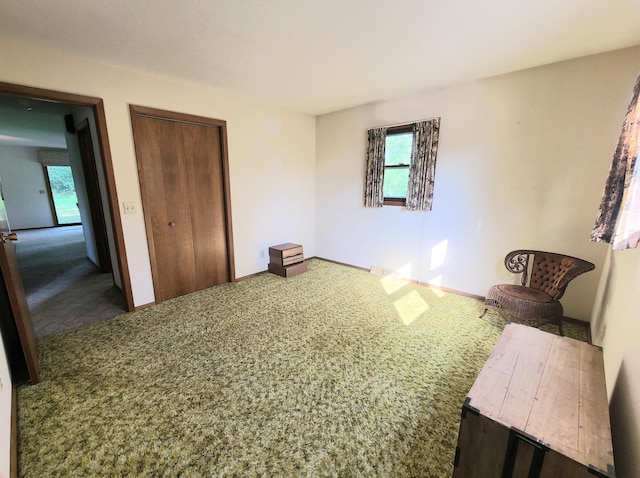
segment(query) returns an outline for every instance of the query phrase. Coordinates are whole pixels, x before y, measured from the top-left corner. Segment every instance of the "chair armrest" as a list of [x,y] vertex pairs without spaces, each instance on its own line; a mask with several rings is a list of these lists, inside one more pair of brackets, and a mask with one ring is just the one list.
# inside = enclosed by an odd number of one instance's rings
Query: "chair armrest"
[[529,259],[533,252],[529,250],[516,250],[509,253],[505,258],[505,267],[511,272],[517,274],[522,274],[521,285],[526,286],[528,277],[528,269]]

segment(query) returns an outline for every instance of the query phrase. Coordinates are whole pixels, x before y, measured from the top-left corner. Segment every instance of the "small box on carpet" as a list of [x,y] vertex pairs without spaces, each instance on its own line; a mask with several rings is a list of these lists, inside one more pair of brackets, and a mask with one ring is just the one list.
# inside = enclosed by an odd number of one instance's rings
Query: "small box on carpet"
[[286,243],[270,247],[269,250],[270,261],[268,265],[269,272],[285,277],[291,277],[307,270],[307,264],[304,260],[303,249],[302,245],[290,243]]

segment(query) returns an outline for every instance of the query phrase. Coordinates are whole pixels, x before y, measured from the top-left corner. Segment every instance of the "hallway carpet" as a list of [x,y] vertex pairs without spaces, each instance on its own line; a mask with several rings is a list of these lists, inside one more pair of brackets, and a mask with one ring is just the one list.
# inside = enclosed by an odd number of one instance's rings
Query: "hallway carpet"
[[36,335],[40,337],[61,332],[106,319],[125,312],[126,306],[122,293],[114,287],[111,273],[100,273],[95,266],[87,257],[82,226],[78,225],[43,229],[18,231],[18,240],[15,244],[17,258]]

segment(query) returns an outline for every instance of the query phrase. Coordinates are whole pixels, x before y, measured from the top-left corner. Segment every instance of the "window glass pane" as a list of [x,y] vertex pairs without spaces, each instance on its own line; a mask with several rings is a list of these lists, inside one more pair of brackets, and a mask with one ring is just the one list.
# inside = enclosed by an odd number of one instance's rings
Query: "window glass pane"
[[385,165],[394,165],[403,164],[408,165],[410,164],[412,140],[413,134],[410,132],[407,133],[395,134],[389,134],[386,136],[385,151]]
[[408,187],[409,167],[405,168],[385,168],[383,188],[383,193],[384,197],[393,198],[406,198]]
[[47,166],[47,172],[57,219],[59,224],[81,223],[77,201],[76,193],[71,168],[68,166]]

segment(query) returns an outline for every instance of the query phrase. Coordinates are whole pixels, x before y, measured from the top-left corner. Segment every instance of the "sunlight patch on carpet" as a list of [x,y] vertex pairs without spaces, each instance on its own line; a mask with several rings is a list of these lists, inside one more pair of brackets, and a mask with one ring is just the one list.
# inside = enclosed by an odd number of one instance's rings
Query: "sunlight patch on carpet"
[[409,325],[429,309],[429,306],[416,290],[414,290],[405,294],[393,303],[400,317],[405,324],[405,325]]

